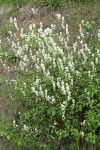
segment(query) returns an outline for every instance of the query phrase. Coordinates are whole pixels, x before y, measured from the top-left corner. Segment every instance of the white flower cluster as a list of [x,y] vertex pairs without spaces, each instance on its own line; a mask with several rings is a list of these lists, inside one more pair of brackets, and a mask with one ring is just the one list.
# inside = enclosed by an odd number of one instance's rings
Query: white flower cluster
[[98,37],[100,43],[100,28],[98,31]]
[[65,118],[65,111],[66,113],[65,109],[66,111],[67,101],[63,101],[63,103],[61,105],[62,119],[64,120]]
[[23,126],[23,130],[28,131],[29,129],[29,127],[28,126],[24,124]]
[[[8,42],[11,47],[11,51],[19,60],[16,64],[14,69],[22,71],[22,73],[29,73],[35,70],[34,74],[38,74],[35,81],[31,83],[31,91],[37,96],[42,98],[40,99],[46,101],[49,103],[54,105],[54,104],[58,103],[59,100],[58,93],[60,93],[62,98],[61,99],[61,108],[62,116],[63,120],[65,117],[65,113],[66,107],[70,101],[72,105],[73,108],[75,105],[75,99],[73,98],[74,80],[75,76],[79,81],[80,79],[82,69],[86,69],[88,78],[89,77],[92,81],[97,69],[97,64],[99,64],[99,60],[100,54],[98,49],[95,55],[93,54],[91,49],[85,41],[85,36],[83,32],[82,25],[84,24],[84,20],[79,26],[79,31],[80,35],[78,36],[76,41],[70,46],[69,42],[70,40],[70,36],[68,24],[65,23],[65,18],[59,14],[56,14],[57,18],[62,21],[61,22],[61,26],[64,31],[65,31],[63,35],[63,32],[55,33],[54,30],[58,27],[53,24],[52,23],[51,28],[49,28],[43,29],[43,25],[41,21],[40,23],[40,27],[36,30],[36,25],[34,23],[30,23],[28,32],[25,32],[23,28],[19,29],[16,18],[12,19],[11,17],[9,22],[13,23],[16,29],[19,34],[19,39],[17,39],[17,35],[16,34],[9,31],[9,32],[11,36],[11,40],[9,37],[7,38]],[[0,59],[1,63],[2,63],[4,68],[10,71],[11,67],[7,66],[7,60],[4,60]],[[26,95],[25,90],[27,86],[26,83],[23,83],[23,88],[21,87],[21,92],[25,97]],[[99,42],[100,40],[100,31],[99,29],[98,36]],[[25,125],[24,128],[25,130],[29,130],[28,129]],[[89,69],[86,68],[88,63]],[[5,57],[9,55],[5,53]],[[14,37],[14,39],[12,42],[12,37]],[[34,13],[34,11],[32,8],[32,12]],[[15,125],[15,122],[12,123]],[[88,98],[89,100],[89,96],[88,94]]]
[[17,125],[15,120],[13,120],[13,127],[17,127],[16,128],[19,126]]
[[15,17],[14,20],[11,16],[10,20],[10,24],[11,22],[15,27],[18,31],[19,29],[17,22],[17,19]]
[[41,81],[41,80],[37,78],[34,84],[35,85],[31,87],[33,88],[31,88],[33,93],[37,95],[35,96],[39,96],[44,100],[52,104],[54,104],[56,101],[55,97],[52,95],[51,96],[48,94],[48,90],[47,89],[43,90],[43,88],[41,84],[40,85]]

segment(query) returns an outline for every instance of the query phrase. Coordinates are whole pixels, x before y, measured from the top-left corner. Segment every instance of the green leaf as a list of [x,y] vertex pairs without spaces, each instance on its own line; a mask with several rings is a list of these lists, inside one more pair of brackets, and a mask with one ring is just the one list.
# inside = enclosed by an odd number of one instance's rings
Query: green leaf
[[7,140],[9,140],[11,139],[10,135],[7,135],[6,139],[7,137]]

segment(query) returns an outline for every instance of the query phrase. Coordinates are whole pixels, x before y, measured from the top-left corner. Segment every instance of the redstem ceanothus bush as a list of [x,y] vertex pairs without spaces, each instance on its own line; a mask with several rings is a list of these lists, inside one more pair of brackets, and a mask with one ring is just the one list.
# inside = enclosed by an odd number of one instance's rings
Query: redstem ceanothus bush
[[[10,73],[12,70],[12,68],[15,75],[13,79],[9,78],[6,79],[6,83],[9,87],[10,91],[9,92],[10,97],[13,101],[17,101],[23,105],[23,110],[21,110],[19,120],[13,120],[12,124],[11,133],[9,139],[15,144],[14,149],[22,148],[27,149],[46,149],[50,150],[56,147],[60,146],[60,149],[66,149],[67,142],[70,140],[74,143],[79,142],[80,146],[84,148],[84,143],[90,144],[94,144],[98,141],[99,137],[99,133],[100,120],[99,105],[100,107],[99,99],[100,101],[99,89],[100,77],[99,73],[100,57],[99,49],[100,39],[100,28],[98,31],[96,36],[95,43],[91,42],[91,45],[86,42],[86,35],[84,28],[84,20],[79,26],[79,35],[74,43],[70,44],[70,39],[69,26],[65,22],[65,18],[59,14],[56,14],[57,18],[61,21],[61,28],[62,30],[57,33],[55,31],[57,26],[52,23],[50,28],[44,29],[41,21],[40,24],[40,28],[37,29],[35,24],[31,23],[27,32],[25,32],[23,28],[19,28],[16,18],[10,18],[10,21],[14,26],[19,34],[19,39],[15,33],[9,31],[10,37],[11,38],[7,37],[8,44],[10,45],[9,51],[4,52],[2,57],[0,57],[0,61],[5,70],[6,70]],[[12,60],[11,54],[12,54],[15,61],[13,68],[9,66],[9,60]],[[4,132],[2,130],[1,134],[5,136]],[[0,41],[2,50],[2,40]]]

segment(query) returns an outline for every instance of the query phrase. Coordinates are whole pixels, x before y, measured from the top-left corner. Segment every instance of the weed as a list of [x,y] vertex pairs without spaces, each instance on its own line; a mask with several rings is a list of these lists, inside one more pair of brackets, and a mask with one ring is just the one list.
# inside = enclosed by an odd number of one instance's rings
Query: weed
[[[76,0],[78,1],[74,0],[40,0],[38,3],[40,2],[41,3],[44,5],[48,6],[50,8],[54,8],[58,6],[63,4],[64,5],[68,3],[66,2],[70,2],[73,3],[74,2],[79,3],[83,2],[82,3],[86,2],[89,3],[95,3],[100,1],[98,0]],[[33,3],[36,3],[38,1],[34,0],[28,0],[30,1],[26,0],[0,0],[0,4],[12,4],[21,6],[28,3],[29,1]]]
[[[17,62],[14,65],[13,70],[16,74],[15,79],[6,79],[6,83],[9,88],[9,95],[13,101],[18,101],[23,107],[23,111],[18,113],[19,117],[12,122],[9,127],[6,127],[8,131],[2,131],[1,136],[12,142],[13,148],[14,150],[21,149],[46,149],[50,150],[56,148],[62,149],[66,149],[70,146],[72,150],[76,148],[72,145],[77,145],[76,149],[93,149],[97,150],[98,146],[99,134],[98,130],[100,122],[99,103],[100,98],[99,93],[99,89],[100,75],[98,74],[99,70],[100,59],[99,50],[100,35],[100,31],[97,27],[95,34],[95,42],[93,42],[91,38],[87,43],[87,30],[90,30],[92,27],[91,23],[94,24],[94,22],[82,21],[79,25],[79,34],[74,42],[75,43],[70,44],[70,38],[69,25],[65,23],[65,18],[61,14],[57,14],[57,19],[61,22],[60,26],[62,30],[57,33],[55,32],[57,27],[53,23],[50,28],[44,29],[41,22],[38,30],[33,22],[29,26],[28,32],[24,32],[23,28],[19,28],[16,17],[10,21],[14,24],[16,31],[20,35],[19,40],[12,31],[9,38],[6,38],[11,45],[10,53],[6,52],[5,59],[1,56],[0,60],[2,65],[6,71],[10,72],[12,69],[7,62],[7,58],[11,60],[11,62]],[[19,57],[19,61],[15,60]]]

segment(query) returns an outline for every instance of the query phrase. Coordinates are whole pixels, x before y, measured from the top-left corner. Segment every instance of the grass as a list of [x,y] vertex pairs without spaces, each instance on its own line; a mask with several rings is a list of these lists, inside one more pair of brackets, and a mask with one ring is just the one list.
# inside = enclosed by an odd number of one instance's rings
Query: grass
[[28,3],[31,2],[34,4],[35,4],[35,3],[44,5],[49,7],[50,8],[55,8],[55,7],[67,4],[68,2],[83,3],[85,2],[90,3],[96,3],[100,1],[98,0],[39,0],[37,3],[37,0],[0,0],[0,4],[8,4],[6,5],[10,4],[19,5],[20,6]]

